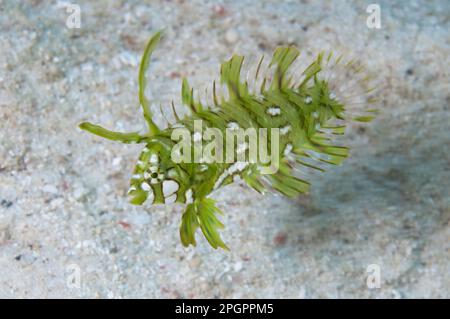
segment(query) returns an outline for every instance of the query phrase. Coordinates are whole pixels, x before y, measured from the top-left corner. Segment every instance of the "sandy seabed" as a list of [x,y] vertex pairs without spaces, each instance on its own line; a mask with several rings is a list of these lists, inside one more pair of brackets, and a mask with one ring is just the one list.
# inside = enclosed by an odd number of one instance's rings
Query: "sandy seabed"
[[[369,29],[366,25],[368,1],[226,1],[222,3],[207,1],[77,1],[81,10],[81,29],[70,29],[66,26],[67,12],[57,1],[0,1],[0,297],[125,298],[212,298],[379,298],[450,297],[450,92],[449,87],[450,43],[450,1],[378,1],[381,11],[381,29]],[[240,184],[229,186],[213,194],[226,214],[221,218],[227,228],[221,233],[232,252],[214,251],[199,234],[198,247],[185,249],[180,245],[178,230],[183,206],[177,205],[135,207],[129,204],[125,195],[133,166],[140,151],[140,146],[118,144],[88,135],[77,128],[79,122],[89,120],[116,130],[131,131],[144,129],[137,97],[137,73],[140,56],[150,35],[165,27],[164,38],[156,52],[149,75],[149,93],[156,102],[180,101],[181,78],[187,76],[194,87],[203,88],[218,76],[220,62],[236,53],[253,56],[270,55],[277,45],[294,44],[308,60],[321,50],[332,50],[358,57],[382,83],[380,113],[377,119],[367,125],[352,126],[345,139],[351,150],[351,158],[341,165],[313,178],[311,192],[295,200],[269,195],[263,196]],[[380,289],[369,289],[366,284],[368,265],[380,266]],[[155,121],[163,124],[163,118],[158,114]],[[79,273],[80,282],[72,280]]]

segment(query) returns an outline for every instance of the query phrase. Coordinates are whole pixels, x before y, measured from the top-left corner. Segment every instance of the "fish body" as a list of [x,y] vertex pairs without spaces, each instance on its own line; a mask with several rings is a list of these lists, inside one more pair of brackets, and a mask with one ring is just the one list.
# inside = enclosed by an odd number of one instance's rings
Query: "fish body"
[[[242,78],[243,56],[236,55],[221,65],[220,79],[223,89],[217,90],[214,81],[211,106],[195,99],[193,90],[185,79],[182,85],[182,102],[190,112],[181,118],[172,106],[176,122],[161,130],[153,121],[148,102],[143,92],[146,84],[144,72],[148,67],[151,54],[159,40],[159,32],[149,42],[142,58],[139,76],[139,95],[144,115],[149,127],[149,133],[143,136],[137,133],[122,133],[112,132],[90,123],[82,123],[80,127],[97,135],[126,143],[140,143],[145,144],[133,172],[128,193],[132,204],[140,205],[144,203],[158,204],[182,203],[187,205],[181,221],[180,234],[183,245],[196,245],[195,233],[199,227],[212,247],[228,249],[217,231],[224,227],[217,217],[221,212],[209,195],[218,189],[239,180],[261,193],[272,191],[291,197],[307,192],[310,185],[306,178],[297,174],[306,171],[324,171],[327,166],[340,164],[350,153],[347,147],[339,145],[336,141],[345,131],[346,124],[350,121],[370,121],[374,116],[375,109],[357,110],[351,106],[374,103],[368,78],[362,71],[360,65],[351,61],[344,63],[342,57],[320,54],[303,71],[296,74],[294,65],[300,53],[295,47],[279,47],[274,53],[268,65],[263,67],[263,59],[258,63],[252,84]],[[220,145],[230,147],[232,156],[219,156],[217,148],[212,147],[212,138],[206,132],[213,129],[215,137],[226,138]],[[262,151],[263,140],[266,145],[266,153],[276,160],[276,165],[257,156],[251,158],[250,154]],[[339,76],[347,76],[348,72],[354,75],[353,84],[349,93]],[[188,150],[179,147],[180,138],[184,135],[183,141],[189,145]],[[215,150],[206,154],[200,150]]]

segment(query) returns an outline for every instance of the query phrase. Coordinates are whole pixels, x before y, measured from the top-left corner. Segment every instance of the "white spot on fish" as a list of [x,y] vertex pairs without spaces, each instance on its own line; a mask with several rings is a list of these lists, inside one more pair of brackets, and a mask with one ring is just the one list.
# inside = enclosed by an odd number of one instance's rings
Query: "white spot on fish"
[[141,184],[142,191],[143,190],[147,192],[149,192],[151,190],[151,186],[146,182],[144,182],[142,183]]
[[222,183],[227,176],[228,178],[229,173],[226,169],[219,177],[216,182],[214,186],[214,189],[217,189]]
[[287,144],[284,150],[284,155],[287,156],[290,154],[293,148],[294,147],[290,144]]
[[149,170],[151,173],[155,173],[158,172],[158,167],[156,166],[151,166],[150,165]]
[[272,116],[276,116],[281,114],[281,109],[278,107],[271,107],[267,109],[267,114],[268,114]]
[[236,122],[230,122],[227,124],[227,128],[231,130],[236,130],[240,128],[239,124]]
[[305,103],[308,104],[310,104],[312,101],[312,97],[311,96],[307,96],[305,99]]
[[283,135],[287,134],[291,129],[291,126],[289,125],[287,125],[285,126],[280,129],[280,133]]
[[150,157],[149,162],[150,160],[150,163],[154,164],[158,163],[158,156],[156,154],[152,154]]
[[157,184],[161,181],[157,178],[151,178],[150,181],[151,184]]
[[164,197],[167,197],[171,195],[176,192],[179,188],[179,186],[177,182],[171,180],[167,180],[163,182],[163,191]]
[[142,168],[145,167],[146,164],[144,164],[146,163],[140,160],[137,162],[137,165]]
[[188,190],[187,190],[185,194],[186,198],[186,203],[192,203],[193,201],[193,193],[191,189],[190,189]]
[[241,171],[245,169],[248,165],[248,163],[246,162],[237,162],[233,164],[228,168],[228,172],[230,175],[238,171]]
[[152,204],[154,200],[154,195],[152,191],[151,190],[148,194],[147,200]]
[[165,198],[165,200],[164,200],[166,204],[170,204],[175,202],[177,198],[177,196],[178,195],[174,194],[170,196]]

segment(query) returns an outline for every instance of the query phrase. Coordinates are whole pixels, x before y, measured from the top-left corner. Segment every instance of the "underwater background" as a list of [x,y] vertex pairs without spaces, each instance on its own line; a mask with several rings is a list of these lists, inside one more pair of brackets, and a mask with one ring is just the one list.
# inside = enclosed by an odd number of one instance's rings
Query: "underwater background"
[[[68,2],[37,0],[23,1],[1,0],[0,11],[0,297],[5,298],[214,298],[450,298],[450,1],[443,1],[213,1],[187,0],[145,1],[71,1],[80,8],[80,29],[69,22]],[[163,125],[159,102],[165,110],[171,100],[180,103],[181,77],[187,77],[194,88],[206,87],[219,76],[219,63],[237,53],[252,57],[269,56],[278,45],[295,45],[302,53],[300,57],[310,61],[323,49],[359,58],[380,83],[380,115],[367,125],[351,125],[342,141],[351,148],[351,157],[341,165],[311,178],[311,192],[293,200],[271,194],[263,196],[242,184],[229,185],[213,194],[225,214],[221,219],[226,227],[220,234],[232,251],[213,250],[199,234],[197,247],[183,248],[178,232],[183,205],[131,206],[126,197],[129,179],[142,146],[115,143],[83,133],[76,126],[87,119],[119,131],[143,130],[145,126],[138,106],[137,81],[139,61],[148,38],[162,28],[165,34],[153,57],[147,79],[158,124]],[[380,28],[369,27],[367,7],[373,3],[380,5]],[[380,280],[376,288],[367,283],[376,270]]]

